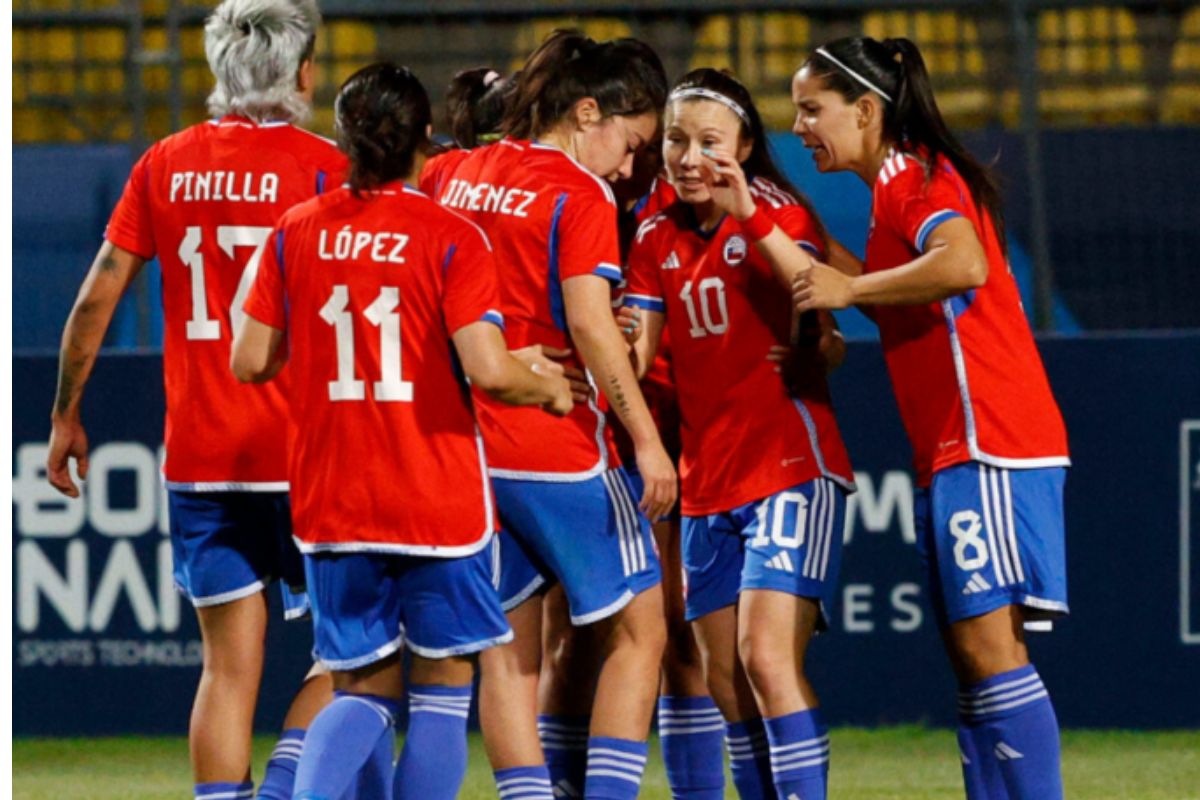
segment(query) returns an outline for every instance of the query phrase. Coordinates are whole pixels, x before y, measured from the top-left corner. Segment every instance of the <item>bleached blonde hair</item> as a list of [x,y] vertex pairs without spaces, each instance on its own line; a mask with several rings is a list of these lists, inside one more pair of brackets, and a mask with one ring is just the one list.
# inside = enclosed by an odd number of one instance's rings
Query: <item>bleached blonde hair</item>
[[297,75],[302,63],[312,58],[316,34],[322,20],[315,0],[224,0],[212,13],[205,26],[205,47],[208,63],[216,79],[216,87],[207,100],[209,112],[218,117],[228,114],[239,114],[260,122],[282,119],[296,123],[306,119],[311,112],[310,106],[297,88]]

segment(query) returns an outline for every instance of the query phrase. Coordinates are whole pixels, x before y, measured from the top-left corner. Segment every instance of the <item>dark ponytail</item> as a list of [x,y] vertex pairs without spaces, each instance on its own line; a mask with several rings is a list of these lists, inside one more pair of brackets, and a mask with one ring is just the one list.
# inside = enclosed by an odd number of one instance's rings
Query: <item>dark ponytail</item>
[[425,90],[419,81],[407,68],[388,63],[376,63],[363,68],[351,75],[342,86],[335,101],[335,122],[339,147],[348,157],[351,164],[349,183],[355,195],[411,174],[418,151],[426,152],[429,147],[427,131],[431,121],[430,104]]
[[665,102],[667,82],[661,61],[649,46],[635,39],[620,39],[598,43],[575,30],[558,30],[551,34],[530,57],[524,67],[502,125],[504,134],[518,138],[532,138],[543,134],[563,119],[580,99],[591,97],[596,101],[603,116],[636,116],[649,112],[660,111]]
[[446,105],[447,122],[452,136],[459,147],[468,149],[476,147],[489,137],[497,134],[515,85],[513,78],[506,78],[491,67],[478,67],[460,71],[453,78],[447,90]]
[[923,157],[925,151],[930,158],[924,165],[927,176],[932,174],[933,160],[938,156],[946,158],[963,178],[977,206],[986,211],[992,222],[1002,248],[1007,251],[1002,203],[998,182],[990,169],[971,155],[948,129],[937,105],[925,63],[916,44],[906,38],[885,39],[881,42],[869,37],[841,38],[820,47],[842,65],[816,51],[804,63],[821,77],[826,87],[840,94],[850,103],[871,90],[840,65],[847,67],[891,97],[884,100],[884,137],[898,147]]
[[748,179],[764,178],[791,195],[808,211],[820,232],[823,245],[827,245],[827,237],[820,219],[810,201],[796,189],[776,164],[762,118],[753,101],[750,91],[728,71],[711,68],[700,68],[687,73],[672,87],[672,94],[692,88],[700,88],[722,95],[740,106],[746,113],[748,120],[741,120],[741,136],[751,143],[751,152],[741,166]]

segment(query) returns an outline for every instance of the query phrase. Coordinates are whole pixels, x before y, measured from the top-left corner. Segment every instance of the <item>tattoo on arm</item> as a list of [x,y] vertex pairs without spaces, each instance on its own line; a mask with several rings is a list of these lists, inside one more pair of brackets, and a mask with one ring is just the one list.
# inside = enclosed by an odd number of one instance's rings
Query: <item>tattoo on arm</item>
[[610,378],[610,389],[607,393],[608,398],[620,418],[627,419],[631,412],[631,408],[627,399],[622,389],[618,379],[615,375]]

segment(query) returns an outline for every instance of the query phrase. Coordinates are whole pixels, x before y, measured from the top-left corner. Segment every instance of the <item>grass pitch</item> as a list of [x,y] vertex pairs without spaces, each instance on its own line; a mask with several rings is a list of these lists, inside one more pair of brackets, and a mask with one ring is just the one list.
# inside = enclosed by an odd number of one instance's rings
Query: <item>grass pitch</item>
[[[14,797],[20,800],[48,800],[67,797],[77,800],[147,800],[189,798],[191,790],[186,740],[176,737],[121,737],[85,739],[14,739],[12,753]],[[1158,732],[1104,731],[1066,731],[1063,735],[1063,766],[1067,797],[1076,800],[1200,800],[1200,731]],[[877,729],[840,728],[832,731],[833,763],[830,781],[830,800],[942,799],[963,798],[954,732],[920,727],[893,727]],[[469,772],[461,796],[465,800],[485,800],[496,796],[480,740],[473,734]],[[641,796],[647,800],[668,800],[669,794],[657,743],[653,743]],[[256,739],[255,776],[259,777],[275,741],[269,736]],[[736,798],[731,782],[726,797]]]

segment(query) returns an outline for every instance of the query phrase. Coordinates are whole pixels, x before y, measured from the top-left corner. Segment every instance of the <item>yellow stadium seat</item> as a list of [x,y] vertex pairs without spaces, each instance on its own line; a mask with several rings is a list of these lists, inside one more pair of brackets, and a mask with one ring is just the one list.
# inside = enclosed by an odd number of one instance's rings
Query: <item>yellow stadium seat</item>
[[626,22],[618,18],[596,17],[555,17],[551,18],[537,18],[519,27],[515,36],[510,71],[515,71],[521,69],[529,55],[554,31],[560,29],[578,29],[590,38],[599,41],[632,36],[631,28]]
[[987,82],[985,61],[976,23],[958,12],[944,11],[887,11],[867,13],[863,19],[863,34],[879,40],[901,37],[911,39],[920,49],[935,88],[938,105],[944,116],[952,122],[984,122],[994,107],[994,94]]
[[1168,124],[1200,124],[1200,7],[1193,7],[1184,14],[1180,21],[1177,39],[1172,52],[1170,67],[1171,72],[1169,82],[1164,92],[1161,111],[1159,116],[1161,121]]
[[[1152,95],[1145,75],[1143,47],[1137,38],[1137,24],[1132,12],[1124,8],[1094,7],[1046,11],[1039,13],[1037,28],[1040,90],[1039,107],[1041,114],[1052,119],[1093,123],[1145,122],[1152,117]],[[1014,113],[1017,100],[1014,93],[1005,99],[1006,110]]]

